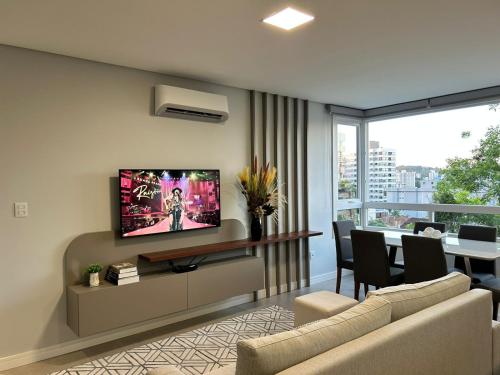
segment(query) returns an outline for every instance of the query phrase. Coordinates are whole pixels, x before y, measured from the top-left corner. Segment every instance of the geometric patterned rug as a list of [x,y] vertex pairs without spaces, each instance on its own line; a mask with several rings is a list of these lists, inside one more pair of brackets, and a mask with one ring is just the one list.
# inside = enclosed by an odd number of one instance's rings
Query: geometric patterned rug
[[236,362],[236,344],[239,340],[265,336],[289,330],[293,328],[294,313],[290,311],[275,305],[206,326],[198,329],[140,346],[64,370],[52,373],[49,375],[133,375],[146,374],[148,370],[172,364],[185,374],[203,374],[223,366]]

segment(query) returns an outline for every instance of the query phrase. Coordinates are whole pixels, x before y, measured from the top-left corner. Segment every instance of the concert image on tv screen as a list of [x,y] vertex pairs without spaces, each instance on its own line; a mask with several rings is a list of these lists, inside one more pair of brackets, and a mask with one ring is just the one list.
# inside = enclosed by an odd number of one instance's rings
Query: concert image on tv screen
[[220,179],[218,170],[145,170],[130,169],[119,171],[121,211],[121,237],[127,237],[214,227],[220,226]]

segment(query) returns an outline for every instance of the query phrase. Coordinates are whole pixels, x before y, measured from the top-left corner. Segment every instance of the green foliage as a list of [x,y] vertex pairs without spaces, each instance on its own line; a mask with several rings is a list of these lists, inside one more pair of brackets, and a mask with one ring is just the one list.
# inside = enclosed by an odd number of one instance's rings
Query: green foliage
[[[437,189],[433,197],[435,203],[471,205],[497,205],[500,201],[500,125],[489,127],[484,138],[480,140],[479,146],[472,150],[471,158],[453,158],[447,160],[448,166],[441,171],[442,179],[437,185]],[[457,231],[460,224],[468,223],[490,225],[500,227],[500,215],[441,213],[435,213],[435,220],[442,222],[447,222],[450,231]]]
[[339,210],[337,214],[337,220],[352,220],[355,224],[356,225],[360,225],[361,222],[360,217],[359,210],[355,209],[345,209],[343,210]]
[[404,225],[403,229],[413,230],[415,226],[415,223],[414,222],[410,222],[410,223]]
[[368,221],[368,226],[383,227],[387,227],[387,225],[380,219],[373,219]]
[[97,273],[103,270],[102,266],[99,264],[90,264],[87,268],[86,272],[90,274],[93,273]]
[[356,196],[356,189],[357,191],[356,185],[348,181],[348,180],[343,179],[339,181],[339,198],[344,199],[355,198]]
[[401,211],[399,210],[392,210],[390,211],[392,216],[397,217],[401,217],[402,215],[401,216]]
[[461,133],[461,137],[465,139],[470,137],[471,133],[470,131],[464,131]]

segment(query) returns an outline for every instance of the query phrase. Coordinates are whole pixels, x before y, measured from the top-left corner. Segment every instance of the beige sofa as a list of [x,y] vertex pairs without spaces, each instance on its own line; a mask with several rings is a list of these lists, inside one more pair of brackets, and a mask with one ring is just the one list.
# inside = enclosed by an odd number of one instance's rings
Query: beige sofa
[[[334,316],[304,325],[293,330],[270,336],[238,342],[238,358],[236,364],[213,371],[209,375],[261,375],[274,374],[287,375],[330,374],[353,375],[368,374],[373,375],[412,374],[441,375],[500,375],[500,324],[491,320],[492,301],[490,292],[477,289],[469,291],[470,278],[458,273],[453,273],[443,278],[428,282],[381,289],[370,293],[364,302]],[[172,366],[149,371],[149,375],[179,375],[183,373]]]

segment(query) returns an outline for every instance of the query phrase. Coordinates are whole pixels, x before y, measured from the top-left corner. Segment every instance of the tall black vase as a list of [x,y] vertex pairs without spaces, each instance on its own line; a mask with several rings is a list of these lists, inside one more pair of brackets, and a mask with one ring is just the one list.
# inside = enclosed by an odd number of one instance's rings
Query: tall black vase
[[260,241],[262,237],[262,228],[261,219],[252,215],[251,226],[251,240],[254,241]]

